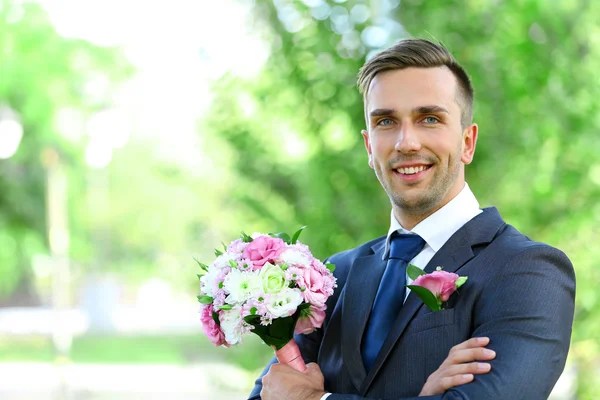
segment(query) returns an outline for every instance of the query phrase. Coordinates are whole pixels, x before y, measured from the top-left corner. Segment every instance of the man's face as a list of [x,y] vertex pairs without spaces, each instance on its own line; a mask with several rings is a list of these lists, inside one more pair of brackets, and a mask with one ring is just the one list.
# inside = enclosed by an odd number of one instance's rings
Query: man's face
[[371,83],[366,100],[367,130],[362,132],[369,157],[369,163],[392,202],[396,217],[402,219],[409,216],[424,218],[436,211],[458,194],[464,185],[464,165],[472,162],[477,136],[477,125],[471,125],[463,130],[461,126],[461,107],[459,103],[456,78],[447,67],[432,68],[412,68],[388,71],[377,74]]

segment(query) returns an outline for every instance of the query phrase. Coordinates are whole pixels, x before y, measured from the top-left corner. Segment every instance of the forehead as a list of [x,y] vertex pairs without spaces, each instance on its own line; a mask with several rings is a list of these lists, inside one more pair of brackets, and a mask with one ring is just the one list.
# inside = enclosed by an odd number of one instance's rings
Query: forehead
[[460,112],[457,102],[457,82],[455,76],[446,66],[433,68],[410,68],[387,71],[377,74],[370,84],[365,105],[367,112],[382,108],[395,109],[400,111],[426,105],[438,105],[445,106],[452,114]]

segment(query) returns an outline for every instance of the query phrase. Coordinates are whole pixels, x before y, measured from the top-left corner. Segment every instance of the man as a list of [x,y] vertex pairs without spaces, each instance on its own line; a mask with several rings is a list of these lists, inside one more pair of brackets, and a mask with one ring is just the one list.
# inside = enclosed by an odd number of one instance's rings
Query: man
[[[362,132],[370,164],[393,205],[389,234],[328,259],[337,266],[338,290],[329,300],[326,320],[322,329],[310,335],[295,337],[306,362],[314,362],[304,374],[283,365],[270,365],[258,382],[250,398],[276,399],[328,400],[405,399],[434,393],[436,399],[546,399],[563,369],[568,352],[574,309],[575,279],[572,265],[563,252],[546,245],[532,241],[504,222],[495,208],[481,209],[465,180],[465,166],[473,160],[478,136],[478,126],[472,122],[473,90],[468,75],[443,46],[421,39],[403,40],[369,60],[360,71],[359,84],[364,100],[367,129]],[[372,329],[382,311],[402,301],[380,300],[380,293],[392,281],[381,278],[393,270],[386,266],[391,247],[398,246],[398,232],[413,240],[418,234],[424,243],[409,262],[429,273],[441,266],[444,270],[468,277],[468,281],[448,301],[443,310],[432,313],[414,293],[407,293],[384,334],[384,339],[374,346]],[[456,357],[457,348],[475,347],[468,338],[489,337],[489,348],[497,353],[488,373],[469,378],[467,383],[457,381],[457,371],[469,369],[473,360],[484,359],[483,353],[470,353],[468,357]],[[446,379],[454,379],[452,384],[440,384]],[[434,380],[436,389],[426,388]]]

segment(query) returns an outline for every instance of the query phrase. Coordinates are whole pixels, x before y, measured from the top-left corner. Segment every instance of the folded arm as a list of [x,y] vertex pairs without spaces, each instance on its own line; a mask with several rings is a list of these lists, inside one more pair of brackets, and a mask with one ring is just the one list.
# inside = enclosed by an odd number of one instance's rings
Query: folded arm
[[[474,336],[485,336],[490,338],[489,348],[495,351],[497,355],[491,363],[491,372],[478,376],[470,383],[452,388],[444,393],[433,396],[392,399],[398,400],[437,399],[441,400],[512,399],[534,400],[547,398],[564,368],[569,346],[574,312],[575,278],[572,265],[564,253],[544,245],[533,244],[507,261],[501,272],[490,279],[484,288],[474,310]],[[358,395],[332,394],[327,400],[364,400]]]

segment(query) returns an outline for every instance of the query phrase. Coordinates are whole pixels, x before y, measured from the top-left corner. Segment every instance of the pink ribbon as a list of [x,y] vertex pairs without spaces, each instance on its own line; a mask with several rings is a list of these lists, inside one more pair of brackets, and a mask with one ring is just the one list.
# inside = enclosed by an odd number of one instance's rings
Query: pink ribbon
[[300,372],[304,372],[307,368],[301,356],[300,351],[294,339],[292,339],[283,347],[279,350],[275,350],[275,354],[279,362],[279,363],[288,365]]

